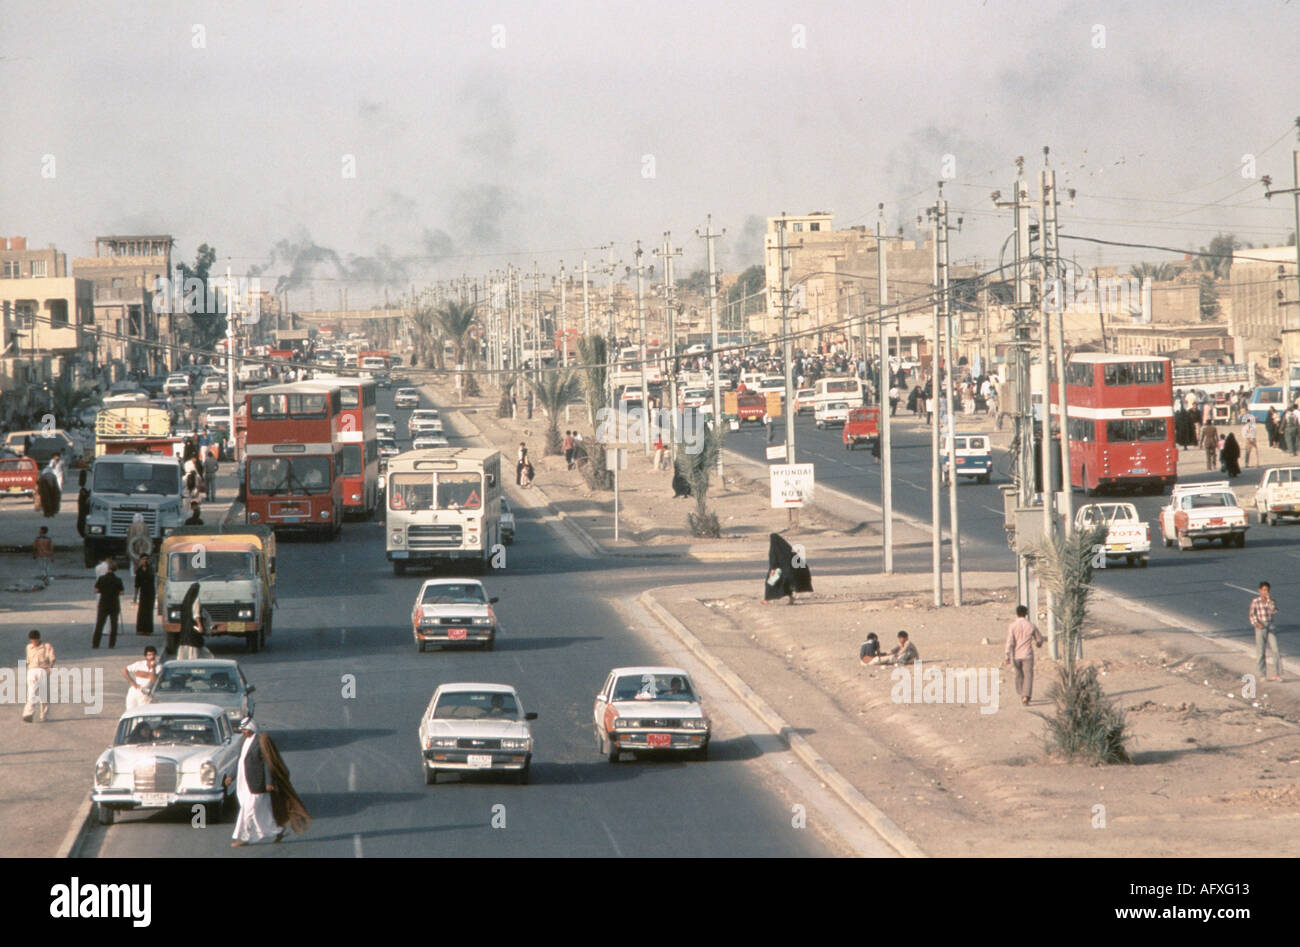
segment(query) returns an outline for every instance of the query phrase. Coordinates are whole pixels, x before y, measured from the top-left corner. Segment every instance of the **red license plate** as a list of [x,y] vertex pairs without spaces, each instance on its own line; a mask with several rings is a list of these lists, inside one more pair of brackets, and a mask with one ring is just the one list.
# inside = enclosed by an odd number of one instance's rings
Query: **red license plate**
[[671,734],[652,733],[647,735],[647,744],[651,747],[669,747],[671,744]]
[[1210,526],[1216,526],[1223,525],[1224,521],[1222,518],[1214,518],[1210,520]]
[[462,627],[463,628],[449,628],[448,633],[449,639],[454,640],[462,640],[466,638],[467,634],[467,629]]

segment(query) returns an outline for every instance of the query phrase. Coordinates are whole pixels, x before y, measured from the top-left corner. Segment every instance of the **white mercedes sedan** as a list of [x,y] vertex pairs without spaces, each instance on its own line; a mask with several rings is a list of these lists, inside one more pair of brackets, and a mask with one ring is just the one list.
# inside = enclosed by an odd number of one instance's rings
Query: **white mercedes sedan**
[[526,784],[529,779],[533,742],[529,722],[537,718],[536,712],[525,712],[514,688],[508,685],[484,683],[448,683],[437,687],[423,715],[418,732],[426,786],[436,784],[438,772],[512,773],[517,784]]

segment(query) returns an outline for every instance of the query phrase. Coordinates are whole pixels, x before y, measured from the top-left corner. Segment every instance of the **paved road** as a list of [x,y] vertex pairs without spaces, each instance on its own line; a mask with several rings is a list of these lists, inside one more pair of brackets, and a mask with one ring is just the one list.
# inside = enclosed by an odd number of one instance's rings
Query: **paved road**
[[[1148,569],[1113,564],[1099,579],[1099,587],[1141,602],[1179,620],[1204,624],[1227,636],[1253,640],[1245,614],[1260,579],[1268,578],[1283,609],[1281,629],[1284,650],[1294,655],[1297,623],[1287,621],[1288,614],[1300,614],[1300,525],[1263,526],[1252,524],[1244,550],[1202,545],[1189,552],[1162,546],[1157,515],[1167,498],[1155,496],[1126,496],[1150,525],[1153,545]],[[963,568],[1014,569],[1014,558],[1006,543],[999,485],[1009,483],[1010,458],[1001,450],[995,451],[994,474],[988,486],[962,479],[959,489]],[[879,504],[881,491],[880,467],[867,450],[845,451],[838,428],[817,431],[811,415],[796,418],[796,460],[816,463],[816,481]],[[931,512],[929,429],[899,414],[893,429],[895,510],[929,524]],[[764,461],[765,438],[761,427],[752,424],[729,436],[727,447],[757,461]],[[1222,475],[1204,472],[1200,451],[1182,451],[1180,480],[1186,482],[1222,479]],[[895,554],[899,568],[929,568],[930,551],[906,550]],[[1236,487],[1257,482],[1257,470],[1248,471],[1235,482]],[[947,490],[940,505],[945,529],[948,522]],[[784,426],[778,423],[776,441],[784,441]],[[1075,508],[1088,500],[1076,491]]]
[[[699,579],[699,569],[665,563],[648,577],[644,562],[579,558],[525,510],[519,510],[518,541],[509,550],[509,569],[485,577],[505,628],[495,651],[415,653],[409,629],[409,606],[423,576],[392,577],[378,523],[347,523],[338,543],[284,542],[280,554],[279,612],[270,651],[245,656],[241,645],[217,639],[214,653],[238,658],[258,690],[258,716],[285,753],[296,787],[316,821],[310,833],[281,845],[231,850],[228,825],[192,830],[187,817],[172,813],[130,814],[113,827],[93,829],[85,851],[98,856],[426,856],[430,855],[729,856],[811,856],[843,853],[822,835],[792,828],[790,801],[761,763],[759,747],[724,717],[707,762],[631,761],[611,765],[597,755],[589,721],[592,698],[610,666],[663,661],[657,650],[631,630],[609,601],[651,584]],[[515,683],[527,708],[538,712],[532,786],[442,778],[435,788],[423,785],[416,738],[418,719],[437,684],[457,680]],[[381,392],[381,408],[394,415],[403,433],[407,413],[392,411],[389,394]],[[342,699],[343,675],[356,675],[356,699]],[[505,828],[492,828],[494,805],[504,805]],[[723,566],[715,575],[730,578],[736,570]]]

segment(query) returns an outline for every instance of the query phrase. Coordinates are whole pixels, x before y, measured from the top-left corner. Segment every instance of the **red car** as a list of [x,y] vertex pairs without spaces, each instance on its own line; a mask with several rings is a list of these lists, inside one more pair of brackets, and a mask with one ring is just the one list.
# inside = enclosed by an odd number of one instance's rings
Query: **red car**
[[20,495],[33,496],[35,492],[40,470],[36,460],[27,457],[0,458],[0,495]]
[[874,444],[879,436],[880,410],[879,406],[865,406],[851,409],[846,422],[842,430],[842,439],[846,449],[855,449],[858,443]]

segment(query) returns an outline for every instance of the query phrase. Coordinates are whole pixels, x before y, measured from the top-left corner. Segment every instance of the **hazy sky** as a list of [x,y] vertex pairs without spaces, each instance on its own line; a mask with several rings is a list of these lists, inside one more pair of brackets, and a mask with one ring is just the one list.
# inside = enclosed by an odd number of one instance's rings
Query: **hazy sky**
[[[604,258],[598,247],[612,240],[625,263],[637,238],[649,249],[668,230],[687,253],[679,268],[702,264],[705,214],[728,231],[718,246],[729,269],[760,260],[762,218],[782,212],[834,211],[837,226],[874,222],[881,201],[891,228],[913,223],[947,169],[950,208],[966,220],[951,244],[955,259],[994,261],[1011,224],[988,200],[994,188],[1009,194],[1018,154],[1035,174],[1048,144],[1062,185],[1078,188],[1077,206],[1061,209],[1062,232],[1181,248],[1204,245],[1220,229],[1258,244],[1281,243],[1295,226],[1289,199],[1263,200],[1263,185],[1241,173],[1242,156],[1255,155],[1256,171],[1291,186],[1300,3],[1025,3],[989,2],[343,3],[30,3],[0,0],[0,232],[83,257],[98,233],[171,233],[186,260],[207,241],[240,272],[257,265],[276,277],[298,264],[294,306],[334,304],[346,284],[353,302],[386,283],[395,291],[442,276],[484,272],[509,262],[551,270]],[[1064,241],[1082,263],[1125,263],[1173,256]]]

